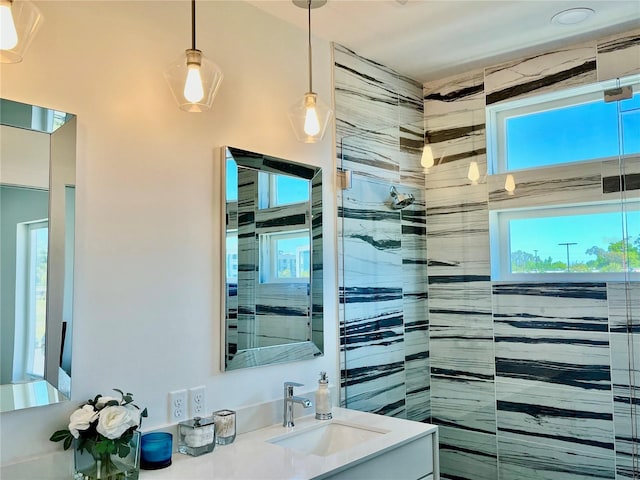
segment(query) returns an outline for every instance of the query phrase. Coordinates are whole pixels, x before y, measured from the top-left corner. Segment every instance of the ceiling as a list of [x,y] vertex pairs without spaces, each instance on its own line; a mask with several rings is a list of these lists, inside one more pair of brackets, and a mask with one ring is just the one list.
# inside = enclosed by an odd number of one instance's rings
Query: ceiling
[[[556,47],[640,27],[640,1],[594,0],[508,0],[496,1],[474,0],[329,0],[325,6],[312,10],[312,36],[344,45],[362,56],[376,61],[416,80],[423,82],[517,58],[526,55],[540,53]],[[307,10],[297,7],[289,0],[248,0],[249,3],[266,12],[307,30]],[[551,22],[552,16],[561,11],[577,7],[588,7],[596,13],[581,23],[571,25],[559,25]]]

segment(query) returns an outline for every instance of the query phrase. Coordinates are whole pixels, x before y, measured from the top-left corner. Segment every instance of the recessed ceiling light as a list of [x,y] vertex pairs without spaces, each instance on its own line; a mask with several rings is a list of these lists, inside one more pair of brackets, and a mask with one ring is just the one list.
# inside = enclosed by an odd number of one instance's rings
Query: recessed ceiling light
[[566,10],[560,12],[556,14],[551,18],[551,22],[555,24],[564,25],[573,25],[582,22],[595,13],[596,12],[592,9],[584,7],[578,8],[573,8]]

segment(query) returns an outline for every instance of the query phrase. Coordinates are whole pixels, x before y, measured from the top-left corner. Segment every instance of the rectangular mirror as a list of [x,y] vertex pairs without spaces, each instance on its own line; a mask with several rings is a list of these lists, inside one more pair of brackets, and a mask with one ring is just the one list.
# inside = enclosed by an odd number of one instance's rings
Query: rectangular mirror
[[223,365],[226,370],[310,359],[323,355],[322,173],[320,168],[230,147],[223,147],[224,168],[223,203],[225,224],[223,244],[224,284]]
[[0,153],[2,160],[0,167],[0,296],[2,300],[0,307],[0,412],[51,404],[66,400],[70,397],[71,379],[71,335],[73,319],[73,287],[75,192],[76,115],[0,98]]

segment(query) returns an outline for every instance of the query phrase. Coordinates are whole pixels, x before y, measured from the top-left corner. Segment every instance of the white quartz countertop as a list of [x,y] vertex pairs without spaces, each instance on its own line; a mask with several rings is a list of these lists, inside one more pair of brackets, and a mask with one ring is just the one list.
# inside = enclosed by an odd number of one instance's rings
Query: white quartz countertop
[[278,445],[270,444],[267,440],[294,431],[298,432],[313,428],[326,421],[315,420],[314,415],[296,418],[294,428],[286,428],[280,425],[276,425],[236,436],[235,442],[229,445],[216,445],[213,452],[197,457],[174,453],[171,466],[160,470],[141,470],[139,480],[180,480],[221,479],[252,480],[275,479],[279,480],[292,479],[313,479],[361,462],[389,450],[436,431],[437,427],[433,425],[340,408],[333,408],[333,420],[362,425],[388,432],[348,449],[325,457],[301,453]]

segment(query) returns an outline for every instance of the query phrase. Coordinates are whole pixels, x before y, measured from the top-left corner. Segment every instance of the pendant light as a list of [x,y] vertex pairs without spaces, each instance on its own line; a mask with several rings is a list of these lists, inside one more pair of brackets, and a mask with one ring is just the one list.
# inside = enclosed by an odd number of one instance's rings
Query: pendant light
[[480,175],[477,161],[471,161],[469,165],[468,173],[467,178],[471,181],[473,185],[477,185],[480,178]]
[[27,49],[44,20],[39,10],[32,2],[24,0],[0,0],[0,63],[16,63],[21,62]]
[[192,12],[192,48],[187,50],[167,68],[164,75],[175,98],[180,108],[188,112],[201,112],[209,110],[223,78],[222,70],[214,63],[206,58],[196,47],[196,23],[195,0],[191,0]]
[[508,195],[514,195],[515,189],[516,189],[516,185],[514,177],[512,174],[508,174],[505,180],[505,182],[504,189],[507,191]]
[[314,143],[322,139],[332,114],[332,110],[318,98],[312,87],[312,66],[311,33],[311,9],[319,8],[326,4],[326,0],[292,0],[295,6],[308,9],[308,60],[309,82],[309,89],[300,100],[289,109],[288,115],[292,126],[298,140],[307,143]]
[[435,162],[432,149],[429,144],[425,143],[423,149],[421,156],[421,165],[425,171],[427,171],[434,166]]

